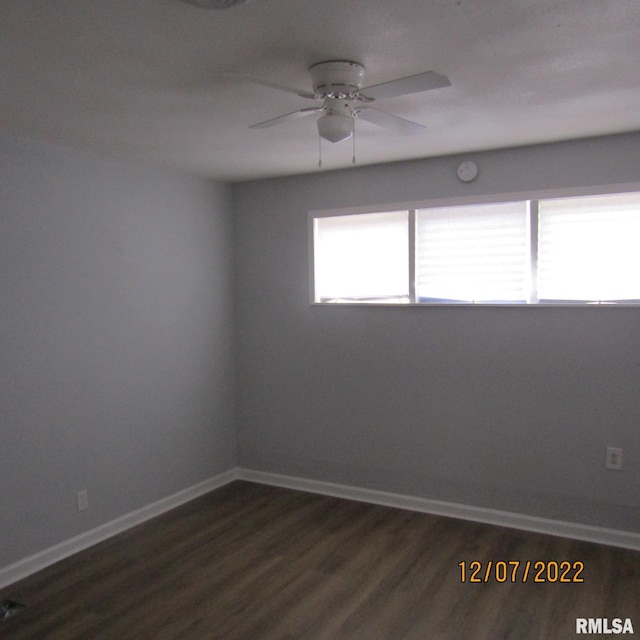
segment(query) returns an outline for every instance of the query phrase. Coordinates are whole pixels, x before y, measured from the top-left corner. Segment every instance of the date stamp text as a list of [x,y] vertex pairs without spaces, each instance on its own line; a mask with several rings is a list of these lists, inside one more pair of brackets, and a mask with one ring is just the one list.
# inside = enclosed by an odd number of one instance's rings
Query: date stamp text
[[580,561],[571,562],[567,561],[521,561],[517,560],[505,561],[494,561],[490,560],[485,562],[475,561],[463,561],[459,562],[462,583],[486,583],[490,582],[503,583],[580,583],[584,582],[583,574],[584,568],[584,563]]

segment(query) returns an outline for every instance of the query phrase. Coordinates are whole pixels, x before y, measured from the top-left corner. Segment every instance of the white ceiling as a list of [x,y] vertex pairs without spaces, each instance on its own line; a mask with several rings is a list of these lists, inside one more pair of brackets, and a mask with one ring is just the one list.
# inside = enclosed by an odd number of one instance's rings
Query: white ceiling
[[[0,0],[0,129],[149,164],[175,168],[230,181],[317,171],[318,140],[314,116],[267,129],[250,130],[247,125],[315,104],[296,96],[221,75],[227,72],[245,73],[310,91],[309,66],[322,60],[343,59],[361,62],[366,68],[365,86],[429,70],[448,75],[452,87],[376,102],[376,106],[427,126],[422,135],[405,137],[364,122],[357,122],[357,156],[359,165],[630,131],[640,129],[640,1],[629,0],[254,0],[227,10],[204,10],[173,0]],[[351,166],[351,141],[333,145],[323,142],[323,170]]]

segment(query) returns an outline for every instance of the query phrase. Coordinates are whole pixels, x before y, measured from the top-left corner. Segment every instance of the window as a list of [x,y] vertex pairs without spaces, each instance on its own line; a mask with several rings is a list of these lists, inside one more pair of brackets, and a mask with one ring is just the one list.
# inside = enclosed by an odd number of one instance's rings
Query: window
[[638,301],[640,297],[640,193],[580,198],[568,198],[539,201],[538,292],[540,299],[556,301]]
[[411,209],[391,212],[313,217],[314,285],[314,302],[467,304],[604,303],[640,303],[640,193],[619,194]]
[[525,302],[528,298],[528,274],[530,259],[527,219],[528,211],[526,202],[508,202],[486,205],[424,209],[416,211],[416,295],[419,302],[461,301],[466,302]]
[[318,218],[314,222],[315,299],[319,302],[409,302],[409,276],[408,211],[392,212]]

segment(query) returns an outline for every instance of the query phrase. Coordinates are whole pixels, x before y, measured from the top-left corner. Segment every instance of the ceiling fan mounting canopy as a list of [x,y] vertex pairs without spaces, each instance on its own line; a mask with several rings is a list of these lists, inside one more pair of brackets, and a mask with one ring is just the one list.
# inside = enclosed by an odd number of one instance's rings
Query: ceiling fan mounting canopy
[[314,93],[317,99],[335,98],[340,99],[356,100],[363,85],[365,68],[360,64],[350,61],[326,61],[312,65],[309,70]]

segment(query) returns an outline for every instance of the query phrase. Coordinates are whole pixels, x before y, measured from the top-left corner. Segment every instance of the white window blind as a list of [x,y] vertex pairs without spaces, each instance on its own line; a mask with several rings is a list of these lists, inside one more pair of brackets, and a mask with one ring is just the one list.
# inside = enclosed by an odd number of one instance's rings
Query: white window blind
[[316,218],[314,222],[314,260],[315,300],[333,302],[355,301],[380,302],[409,302],[409,272],[408,211],[389,212]]
[[543,200],[539,201],[538,293],[540,300],[589,301],[609,301],[640,300],[640,199],[637,193]]
[[530,248],[527,201],[491,204],[423,209],[416,211],[416,297],[421,301],[445,300],[471,302],[510,301],[527,301],[529,297]]

